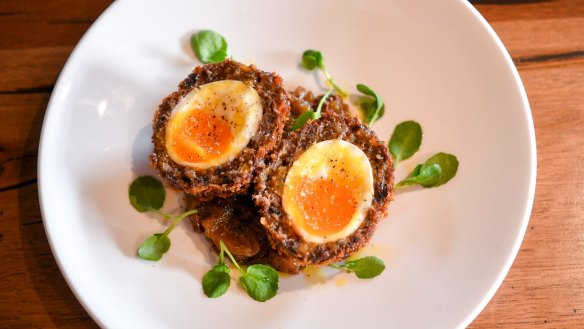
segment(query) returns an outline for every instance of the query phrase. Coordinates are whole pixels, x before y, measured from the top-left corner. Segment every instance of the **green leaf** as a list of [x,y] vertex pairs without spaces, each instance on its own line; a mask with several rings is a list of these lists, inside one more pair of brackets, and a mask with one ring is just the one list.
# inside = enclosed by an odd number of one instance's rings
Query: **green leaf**
[[363,117],[365,122],[370,122],[372,118],[372,114],[374,114],[374,106],[375,108],[374,100],[368,99],[362,101],[359,105],[360,105],[361,112],[363,113]]
[[228,267],[224,264],[219,264],[215,266],[205,274],[202,280],[203,291],[207,297],[214,298],[220,297],[222,295],[226,292],[230,285],[230,271]]
[[417,173],[412,172],[407,178],[399,182],[395,187],[399,188],[411,185],[417,184],[421,185],[425,187],[430,187],[434,185],[438,181],[438,177],[440,177],[442,170],[439,164],[435,164],[428,166],[424,167],[422,164],[418,164],[414,170],[417,170]]
[[417,176],[413,177],[415,180],[415,182],[425,187],[436,186],[440,176],[442,175],[442,169],[440,164],[433,164],[431,165],[422,165],[419,172]]
[[227,52],[221,51],[214,53],[209,59],[210,63],[215,63],[222,62],[228,57]]
[[323,56],[320,51],[310,49],[303,52],[301,63],[304,68],[311,71],[317,68],[321,70],[330,84],[332,85],[334,90],[336,90],[341,97],[347,97],[348,95],[342,88],[335,83],[325,66]]
[[257,301],[264,302],[275,296],[278,290],[278,286],[279,280],[277,272],[270,266],[259,264],[248,266],[246,273],[240,277],[240,284],[253,299]]
[[356,86],[357,90],[364,94],[368,96],[376,97],[376,93],[369,87],[363,84],[357,84]]
[[[456,175],[458,169],[459,163],[458,159],[453,155],[441,152],[434,155],[428,159],[420,169],[420,175],[428,168],[433,166],[437,164],[441,167],[441,172],[431,186],[436,187],[442,185],[446,183]],[[430,187],[423,184],[424,187]]]
[[394,130],[388,144],[389,150],[393,158],[396,163],[409,158],[419,150],[422,140],[422,129],[419,123],[412,121],[405,121],[397,125]]
[[367,124],[371,124],[380,119],[384,115],[385,111],[385,106],[381,96],[374,91],[369,87],[363,84],[357,84],[356,86],[357,90],[367,96],[373,97],[373,100],[365,100],[361,102],[360,106],[363,113],[364,113],[365,121]]
[[169,250],[171,244],[170,240],[166,235],[162,234],[154,234],[154,235],[146,239],[141,245],[138,250],[138,256],[143,259],[153,261],[157,261],[161,259],[163,254]]
[[292,127],[292,131],[295,131],[304,126],[308,120],[315,120],[319,118],[320,118],[320,114],[309,110],[300,115],[294,122]]
[[191,35],[191,45],[196,55],[203,64],[222,62],[227,56],[227,43],[224,37],[215,31],[209,30],[204,30]]
[[160,210],[165,200],[165,190],[161,182],[151,176],[140,176],[129,186],[129,196],[130,202],[134,208],[140,212],[144,212],[150,210]]
[[316,68],[322,68],[323,66],[323,57],[320,51],[312,50],[307,50],[303,53],[301,62],[303,66],[303,67],[309,70],[313,70]]
[[411,178],[419,175],[422,165],[423,164],[418,164],[407,177],[407,178]]
[[456,175],[459,164],[456,156],[441,152],[429,158],[424,164],[416,166],[413,172],[409,174],[407,178],[399,182],[395,187],[399,188],[414,184],[418,184],[425,187],[437,187],[446,183]]
[[354,272],[357,277],[361,279],[366,279],[375,277],[379,275],[384,271],[385,267],[384,262],[380,259],[374,256],[369,256],[352,261],[348,261],[343,264],[338,265],[334,265],[335,268],[344,270],[350,272]]

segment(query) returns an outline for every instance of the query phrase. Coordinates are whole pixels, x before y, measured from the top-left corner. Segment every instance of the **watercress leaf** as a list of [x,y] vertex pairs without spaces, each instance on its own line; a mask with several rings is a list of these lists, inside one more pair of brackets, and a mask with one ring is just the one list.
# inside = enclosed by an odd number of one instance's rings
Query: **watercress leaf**
[[228,56],[227,52],[221,51],[214,53],[210,58],[210,62],[212,63],[216,63],[224,61]]
[[365,100],[364,100],[359,104],[361,109],[366,116],[370,113],[370,109],[373,105],[374,107],[374,101],[369,99]]
[[171,244],[170,239],[166,236],[162,234],[154,234],[154,235],[146,239],[141,245],[138,250],[138,256],[143,259],[153,261],[157,261],[161,259],[163,254],[169,250]]
[[363,84],[357,84],[356,86],[357,90],[366,95],[370,96],[375,97],[376,94],[375,93],[371,88]]
[[277,272],[270,266],[259,264],[248,266],[246,273],[240,277],[240,284],[253,299],[257,301],[264,302],[275,296],[278,290],[278,286],[279,280]]
[[364,114],[364,119],[367,124],[370,124],[376,121],[381,117],[384,112],[385,107],[378,108],[376,102],[373,100],[368,100],[361,102],[360,107],[361,105],[361,109]]
[[209,30],[203,30],[196,33],[191,36],[191,45],[198,59],[204,64],[222,62],[227,56],[227,43],[224,37],[215,31]]
[[366,124],[370,124],[373,123],[381,118],[385,112],[385,106],[381,96],[374,91],[369,87],[363,84],[357,84],[356,89],[362,93],[367,96],[373,97],[373,100],[366,100],[361,102],[361,109],[364,114]]
[[414,184],[418,184],[427,187],[436,187],[445,184],[456,175],[459,164],[458,159],[453,155],[441,152],[432,156],[423,164],[417,166],[407,178],[399,182],[396,186],[398,188]]
[[418,164],[408,175],[406,178],[399,182],[395,185],[396,188],[400,188],[411,185],[417,184],[417,182],[415,179],[420,173],[423,164]]
[[377,257],[373,256],[368,256],[366,257],[351,261],[348,261],[343,265],[340,267],[351,272],[354,272],[357,277],[361,279],[365,279],[372,278],[377,276],[383,272],[385,268],[384,262]]
[[315,120],[319,118],[320,118],[320,114],[317,113],[309,110],[300,115],[294,122],[292,128],[293,132],[294,131],[304,126],[308,120]]
[[[374,110],[368,122],[370,124],[377,121],[384,115],[385,111],[385,104],[382,104],[381,107],[376,107],[375,112]],[[375,102],[374,104],[376,104]]]
[[407,177],[407,178],[411,178],[419,175],[422,164],[418,164]]
[[323,66],[323,57],[320,51],[312,50],[307,50],[303,53],[301,62],[303,66],[303,67],[309,70],[313,70],[316,68],[322,68]]
[[129,199],[132,206],[141,213],[152,209],[157,210],[161,209],[165,199],[165,190],[161,182],[151,176],[140,176],[129,186]]
[[405,121],[398,124],[395,128],[388,144],[389,150],[394,161],[398,162],[409,158],[419,150],[422,140],[422,129],[419,123],[412,121]]
[[412,185],[416,184],[416,181],[410,178],[406,178],[396,184],[395,187],[397,189]]
[[425,164],[420,167],[418,174],[410,179],[414,182],[425,187],[434,187],[442,173],[441,165],[436,163],[435,164],[427,165]]
[[[454,155],[441,152],[436,154],[431,157],[424,163],[420,169],[420,174],[416,177],[419,177],[427,171],[432,171],[429,168],[435,167],[436,164],[440,167],[440,171],[437,173],[431,173],[437,177],[435,177],[431,180],[424,182],[420,182],[419,178],[418,180],[420,184],[426,187],[436,187],[442,185],[446,183],[456,175],[458,169],[459,163],[458,159]],[[430,176],[430,173],[426,175],[426,176]]]
[[396,187],[399,188],[410,185],[418,184],[427,187],[431,187],[435,185],[438,180],[441,174],[442,170],[439,164],[433,164],[429,166],[424,167],[424,164],[419,164],[409,176],[405,179],[396,184]]
[[230,285],[230,278],[229,274],[230,270],[225,264],[219,264],[215,266],[205,274],[202,280],[203,291],[207,297],[214,298],[220,297],[222,295],[226,292]]

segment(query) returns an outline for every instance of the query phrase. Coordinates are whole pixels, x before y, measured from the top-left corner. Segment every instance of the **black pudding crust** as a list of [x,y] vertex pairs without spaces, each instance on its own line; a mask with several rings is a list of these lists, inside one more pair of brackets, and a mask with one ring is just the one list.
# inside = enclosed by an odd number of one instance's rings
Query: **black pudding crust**
[[[357,119],[351,118],[344,118],[338,115],[324,116],[321,119],[307,123],[304,127],[282,140],[277,152],[272,155],[270,163],[258,173],[254,195],[254,200],[259,209],[261,216],[261,223],[266,229],[272,245],[280,251],[296,260],[300,265],[324,265],[340,261],[344,259],[367,243],[370,239],[379,220],[386,215],[388,206],[393,196],[394,182],[394,166],[387,147],[368,126],[359,123]],[[283,187],[288,171],[296,159],[313,144],[330,139],[341,139],[356,145],[367,155],[373,171],[374,185],[374,195],[372,205],[360,227],[352,234],[339,240],[320,244],[305,241],[295,231],[288,216],[283,209],[282,202]]]
[[[179,89],[165,98],[159,106],[153,121],[153,138],[154,150],[150,157],[151,166],[158,170],[167,187],[178,191],[182,191],[204,199],[215,197],[227,197],[240,193],[244,193],[249,187],[257,167],[262,165],[267,156],[281,138],[284,127],[289,117],[290,108],[287,94],[283,87],[283,81],[279,75],[258,70],[254,65],[248,66],[228,59],[223,62],[196,67],[192,73],[179,84]],[[166,127],[173,109],[184,96],[192,90],[202,85],[221,80],[239,80],[253,87],[258,93],[262,101],[263,113],[258,130],[247,145],[236,158],[219,166],[206,169],[195,169],[183,166],[174,162],[167,153],[165,146]]]

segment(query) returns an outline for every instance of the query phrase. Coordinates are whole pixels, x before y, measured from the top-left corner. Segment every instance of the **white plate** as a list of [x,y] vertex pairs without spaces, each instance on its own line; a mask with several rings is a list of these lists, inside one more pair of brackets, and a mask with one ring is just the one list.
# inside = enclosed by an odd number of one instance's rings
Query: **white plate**
[[[190,1],[127,0],[115,2],[90,29],[71,56],[54,90],[44,123],[39,164],[41,205],[47,233],[55,256],[68,283],[84,307],[101,326],[112,328],[189,328],[196,327],[243,328],[451,328],[467,326],[486,304],[505,276],[517,252],[529,218],[535,186],[535,141],[530,109],[518,75],[504,47],[489,26],[467,2],[460,0],[428,1],[417,0],[325,1]],[[172,233],[173,247],[160,263],[137,260],[134,252],[145,237],[164,229],[159,217],[137,213],[128,203],[127,186],[138,174],[153,173],[148,166],[152,116],[159,103],[197,64],[187,44],[191,32],[209,28],[224,34],[235,59],[256,63],[262,69],[281,73],[289,89],[301,85],[320,90],[315,76],[298,68],[301,53],[310,47],[323,51],[327,67],[340,84],[352,89],[360,81],[380,92],[387,104],[386,116],[373,127],[385,141],[397,123],[410,118],[421,122],[425,133],[422,150],[399,167],[398,178],[435,152],[444,151],[458,155],[461,167],[457,176],[444,187],[401,193],[391,205],[389,218],[382,222],[367,253],[384,258],[388,270],[374,280],[359,280],[347,275],[324,271],[328,281],[302,275],[283,278],[278,296],[266,303],[254,302],[234,284],[225,296],[212,300],[203,296],[200,281],[215,260],[204,241],[185,223]],[[171,197],[164,208],[176,209],[176,197]]]

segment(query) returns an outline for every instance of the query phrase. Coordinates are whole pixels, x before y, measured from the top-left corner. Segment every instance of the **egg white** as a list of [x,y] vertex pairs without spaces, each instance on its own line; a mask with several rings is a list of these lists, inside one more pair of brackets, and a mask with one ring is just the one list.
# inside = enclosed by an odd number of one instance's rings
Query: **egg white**
[[[249,142],[258,129],[263,113],[262,103],[259,95],[256,90],[241,81],[233,80],[222,80],[202,85],[192,90],[176,105],[171,114],[166,131],[166,149],[172,160],[181,165],[197,169],[208,169],[233,160]],[[175,132],[174,128],[180,120],[185,120],[193,111],[197,111],[201,109],[211,110],[214,115],[225,118],[229,124],[233,138],[228,149],[218,157],[197,162],[191,162],[185,161],[179,157],[173,147],[173,143]],[[205,152],[202,148],[194,146],[195,151]]]
[[[362,150],[353,144],[339,139],[321,141],[311,146],[293,163],[286,177],[282,199],[283,207],[290,220],[295,231],[306,241],[320,244],[338,240],[354,233],[364,220],[371,206],[374,192],[373,173],[369,160]],[[327,236],[314,234],[307,231],[301,225],[305,220],[299,205],[294,202],[294,182],[304,179],[320,179],[329,178],[334,179],[342,169],[344,174],[355,178],[360,183],[352,188],[352,196],[357,202],[357,207],[348,224],[338,232]],[[318,197],[326,198],[330,196],[323,195]]]

